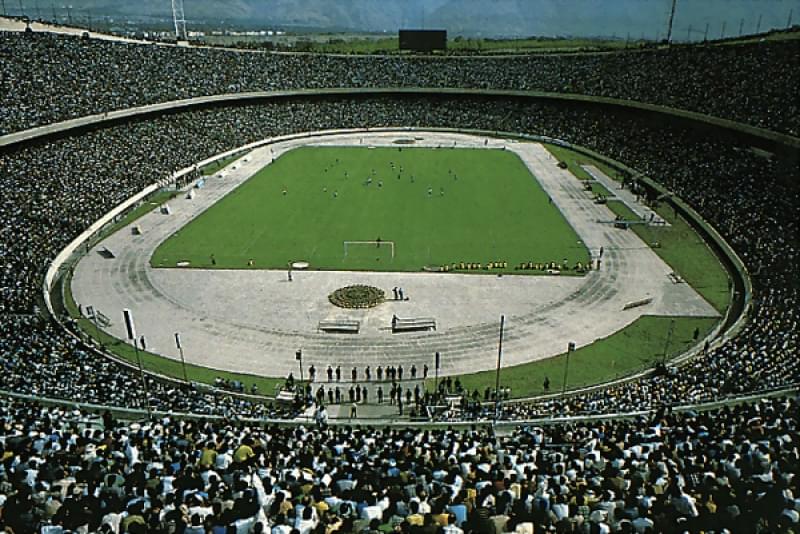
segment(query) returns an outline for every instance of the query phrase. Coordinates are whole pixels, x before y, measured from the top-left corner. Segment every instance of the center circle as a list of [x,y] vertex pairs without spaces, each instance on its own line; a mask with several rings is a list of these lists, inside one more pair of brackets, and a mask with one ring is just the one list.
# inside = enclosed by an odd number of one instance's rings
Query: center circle
[[334,305],[343,308],[353,309],[356,308],[372,308],[384,301],[385,297],[384,291],[374,286],[362,285],[359,284],[343,287],[336,290],[328,296],[329,301]]

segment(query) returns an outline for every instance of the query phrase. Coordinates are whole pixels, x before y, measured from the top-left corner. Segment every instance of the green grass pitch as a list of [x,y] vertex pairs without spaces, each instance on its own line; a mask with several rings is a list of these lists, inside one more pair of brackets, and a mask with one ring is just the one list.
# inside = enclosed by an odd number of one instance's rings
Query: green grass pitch
[[[248,268],[252,259],[252,268],[286,268],[289,261],[308,261],[313,269],[340,270],[418,271],[427,265],[443,265],[458,262],[482,263],[504,261],[510,273],[521,261],[586,263],[590,257],[586,247],[519,158],[509,151],[485,149],[435,148],[302,147],[281,156],[161,244],[151,260],[153,266],[174,267],[178,262],[189,261],[192,267],[212,267],[212,254],[217,268]],[[369,245],[349,246],[345,257],[343,241],[372,241],[378,239],[395,242],[395,256],[392,260],[390,247]]]

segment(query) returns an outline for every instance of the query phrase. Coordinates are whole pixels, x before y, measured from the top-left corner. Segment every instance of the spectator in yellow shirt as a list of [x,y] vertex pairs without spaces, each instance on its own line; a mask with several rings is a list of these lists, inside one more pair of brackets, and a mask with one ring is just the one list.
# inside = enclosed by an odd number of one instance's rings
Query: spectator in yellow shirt
[[235,463],[240,464],[245,464],[250,463],[255,456],[255,454],[251,446],[253,442],[251,438],[248,437],[243,440],[241,444],[235,451],[233,457]]
[[218,454],[214,446],[213,442],[209,441],[205,445],[202,450],[198,463],[198,466],[203,469],[208,469],[215,465]]

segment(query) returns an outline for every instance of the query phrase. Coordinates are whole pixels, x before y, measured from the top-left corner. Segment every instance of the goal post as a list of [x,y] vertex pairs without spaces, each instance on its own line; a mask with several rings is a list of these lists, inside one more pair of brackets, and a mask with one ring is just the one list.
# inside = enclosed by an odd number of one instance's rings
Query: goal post
[[350,248],[354,246],[362,248],[370,246],[374,248],[389,247],[391,254],[391,258],[395,259],[395,245],[394,241],[386,241],[383,240],[379,241],[343,241],[344,256],[347,257]]

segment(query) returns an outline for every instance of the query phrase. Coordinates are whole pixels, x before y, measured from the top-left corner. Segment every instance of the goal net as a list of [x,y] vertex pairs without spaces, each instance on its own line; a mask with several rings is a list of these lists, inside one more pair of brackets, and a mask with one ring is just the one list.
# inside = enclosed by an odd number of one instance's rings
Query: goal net
[[367,251],[372,252],[379,249],[384,250],[389,250],[391,255],[391,259],[394,259],[395,255],[395,245],[394,241],[343,241],[344,255],[346,257],[355,252],[360,255]]

